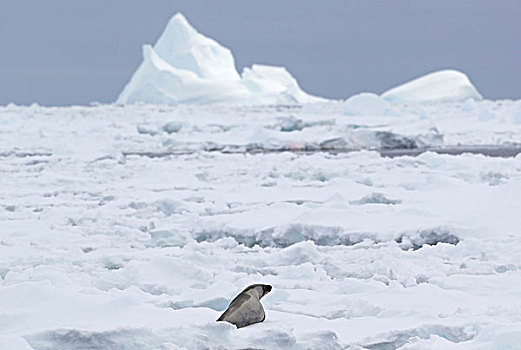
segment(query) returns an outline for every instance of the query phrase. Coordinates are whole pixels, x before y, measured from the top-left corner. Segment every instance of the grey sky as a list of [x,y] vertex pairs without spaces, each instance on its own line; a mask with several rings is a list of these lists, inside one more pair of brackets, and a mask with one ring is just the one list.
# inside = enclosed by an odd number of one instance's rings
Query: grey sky
[[170,17],[177,12],[182,12],[197,30],[230,48],[234,54],[238,70],[253,63],[283,65],[297,78],[303,89],[310,93],[331,98],[344,98],[361,91],[382,92],[388,88],[430,71],[453,67],[467,73],[480,92],[487,98],[521,98],[521,0],[509,0],[364,1],[336,0],[321,1],[295,0],[291,1],[277,0],[178,1],[92,0],[2,0],[0,11],[0,103],[58,105],[87,104],[93,101],[113,102],[141,61],[141,45],[147,43],[154,44]]

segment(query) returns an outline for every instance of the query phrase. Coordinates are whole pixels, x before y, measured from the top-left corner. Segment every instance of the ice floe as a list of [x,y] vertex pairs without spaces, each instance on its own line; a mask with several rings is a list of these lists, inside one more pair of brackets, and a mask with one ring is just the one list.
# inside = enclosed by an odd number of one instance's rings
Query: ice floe
[[[334,349],[480,349],[515,348],[521,338],[521,267],[519,229],[521,181],[521,155],[495,158],[479,154],[448,155],[426,152],[415,157],[382,157],[383,150],[427,150],[431,147],[493,145],[501,150],[521,143],[521,125],[518,120],[519,101],[474,101],[428,104],[383,103],[374,111],[364,96],[345,114],[346,103],[337,100],[309,105],[195,105],[163,106],[153,105],[70,107],[0,106],[0,349],[220,349],[227,348]],[[241,329],[215,321],[237,293],[251,283],[269,283],[274,290],[263,299],[266,321]],[[255,79],[271,78],[269,70],[256,73]],[[369,100],[382,102],[381,97],[370,95]]]

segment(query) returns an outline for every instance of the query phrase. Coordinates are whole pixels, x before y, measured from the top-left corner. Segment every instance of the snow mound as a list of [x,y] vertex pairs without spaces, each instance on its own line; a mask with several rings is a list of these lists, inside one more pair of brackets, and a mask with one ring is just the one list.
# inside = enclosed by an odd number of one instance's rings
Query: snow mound
[[214,103],[234,103],[257,104],[284,103],[301,103],[316,102],[321,100],[302,91],[297,82],[285,68],[261,65],[254,65],[250,68],[245,68],[241,77],[236,70],[234,58],[230,50],[217,42],[199,33],[193,28],[182,14],[178,13],[171,19],[154,47],[147,45],[143,46],[143,61],[117,99],[117,103],[126,104],[140,103],[165,104],[193,103],[197,104]]
[[381,95],[385,100],[393,102],[463,102],[469,99],[476,100],[482,100],[482,96],[472,84],[469,79],[464,73],[454,70],[442,70],[425,75],[399,86],[393,88],[385,92]]

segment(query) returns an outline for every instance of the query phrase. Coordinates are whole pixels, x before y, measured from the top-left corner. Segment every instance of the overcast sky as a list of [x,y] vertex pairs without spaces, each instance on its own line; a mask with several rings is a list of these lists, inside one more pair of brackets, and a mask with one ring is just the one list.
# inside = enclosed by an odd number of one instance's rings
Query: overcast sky
[[87,104],[94,101],[113,102],[142,60],[141,46],[146,43],[154,44],[172,15],[181,11],[196,29],[231,49],[234,54],[238,70],[255,63],[285,66],[297,79],[304,90],[310,93],[331,98],[344,98],[361,91],[382,92],[395,85],[433,70],[452,68],[466,72],[480,92],[489,99],[521,98],[521,0],[509,0],[364,1],[338,0],[319,1],[305,0],[264,0],[188,1],[98,0],[81,1],[65,0],[2,0],[0,11],[0,103],[56,105]]

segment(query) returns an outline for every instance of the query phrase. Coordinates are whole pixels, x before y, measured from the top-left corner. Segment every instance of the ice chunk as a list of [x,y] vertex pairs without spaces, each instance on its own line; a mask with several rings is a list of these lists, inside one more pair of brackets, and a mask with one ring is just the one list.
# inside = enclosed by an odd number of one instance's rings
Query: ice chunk
[[278,118],[279,123],[278,128],[279,126],[280,131],[285,132],[299,131],[303,129],[304,125],[303,121],[292,116],[286,116],[288,117],[284,117]]
[[417,135],[415,140],[418,147],[440,147],[443,145],[444,139],[444,135],[440,134],[436,127],[432,127],[434,128],[430,128],[426,134],[421,134]]
[[141,134],[147,134],[153,136],[157,134],[158,132],[158,131],[152,128],[150,128],[145,125],[138,125],[137,128],[138,133]]
[[385,92],[381,95],[385,100],[395,102],[466,102],[469,98],[477,101],[482,100],[482,97],[464,73],[454,70],[442,70],[425,75],[399,86],[393,88]]
[[297,243],[286,248],[282,250],[279,254],[280,263],[285,264],[290,264],[295,265],[302,264],[308,262],[313,262],[320,261],[321,255],[317,249],[317,246],[311,241],[301,241]]
[[182,212],[183,210],[183,206],[182,202],[165,199],[166,200],[162,200],[155,202],[155,203],[157,210],[161,212],[167,216],[170,216],[174,214],[178,214]]
[[151,231],[150,234],[151,238],[150,245],[154,247],[181,247],[187,244],[191,240],[191,236],[188,233],[169,230],[159,230],[155,231]]
[[182,124],[174,121],[175,122],[170,122],[166,124],[163,126],[163,130],[169,134],[174,133],[176,133],[180,131],[182,127]]
[[[446,340],[439,349],[447,349],[447,345],[450,344],[465,342],[473,339],[476,335],[476,331],[471,327],[460,327],[440,325],[433,324],[435,325],[431,325],[400,331],[394,331],[387,335],[387,339],[370,344],[364,345],[364,349],[378,350],[395,349],[424,349],[424,347],[418,347],[418,341],[424,340],[441,338]],[[408,347],[411,344],[417,345],[412,347]],[[425,347],[425,349],[433,349],[430,347]],[[377,335],[378,338],[384,335]]]
[[346,100],[343,106],[343,113],[347,115],[372,116],[378,116],[387,114],[391,109],[391,104],[385,100],[381,97],[373,93],[364,92],[356,95],[352,96]]
[[374,192],[369,195],[365,196],[359,200],[355,200],[348,202],[353,205],[375,204],[380,204],[393,205],[401,203],[401,200],[395,199],[391,199],[387,198],[384,194],[375,192]]
[[379,140],[381,149],[413,149],[418,147],[417,142],[412,138],[397,134],[387,131],[378,131],[374,133],[375,138]]
[[414,232],[408,232],[404,233],[394,240],[401,245],[399,246],[404,250],[408,250],[410,249],[417,250],[423,247],[423,245],[431,245],[433,246],[439,243],[445,243],[449,244],[456,245],[460,242],[460,239],[449,231],[447,228],[440,227],[436,227],[431,229],[425,229]]

